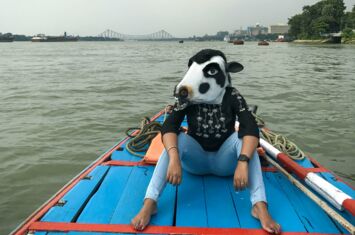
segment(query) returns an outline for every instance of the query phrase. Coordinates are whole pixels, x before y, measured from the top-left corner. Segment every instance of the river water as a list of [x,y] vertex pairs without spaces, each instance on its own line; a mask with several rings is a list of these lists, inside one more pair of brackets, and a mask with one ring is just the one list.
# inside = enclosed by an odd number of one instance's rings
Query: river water
[[0,44],[0,207],[0,234],[6,234],[10,231],[80,171],[116,142],[124,137],[124,130],[128,127],[138,126],[142,116],[151,116],[168,104],[173,102],[172,94],[173,88],[183,76],[187,68],[188,58],[199,50],[205,48],[213,48],[223,50],[229,60],[237,60],[245,66],[245,70],[237,74],[232,74],[232,84],[241,91],[249,104],[256,104],[260,107],[258,112],[265,120],[271,129],[284,134],[296,143],[306,152],[354,186],[355,180],[354,145],[355,141],[355,46],[347,45],[302,45],[282,43],[272,43],[267,47],[258,47],[254,41],[241,46],[236,46],[222,42],[186,42],[182,44],[175,42],[101,42],[45,43],[15,42]]

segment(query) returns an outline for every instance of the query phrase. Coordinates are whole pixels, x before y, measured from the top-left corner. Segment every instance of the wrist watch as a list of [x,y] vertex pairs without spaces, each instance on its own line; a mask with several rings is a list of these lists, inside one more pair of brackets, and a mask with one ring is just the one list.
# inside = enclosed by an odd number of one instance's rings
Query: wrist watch
[[249,163],[250,158],[246,155],[244,154],[240,154],[238,160],[239,161],[244,161],[248,163]]

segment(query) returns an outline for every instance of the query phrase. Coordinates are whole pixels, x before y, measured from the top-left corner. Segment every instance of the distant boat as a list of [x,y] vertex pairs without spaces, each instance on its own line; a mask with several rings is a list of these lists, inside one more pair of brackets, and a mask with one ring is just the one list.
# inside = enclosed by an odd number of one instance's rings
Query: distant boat
[[194,41],[198,42],[207,41],[203,38],[199,37],[194,39],[196,40]]
[[242,40],[234,40],[233,43],[235,45],[243,45],[244,43],[244,41]]
[[179,43],[184,43],[184,40],[180,40]]
[[286,42],[284,35],[279,35],[277,39],[276,38],[275,42]]
[[78,41],[78,37],[68,36],[67,37],[66,33],[65,31],[64,36],[46,36],[43,34],[39,34],[35,36],[30,40],[33,42],[69,42]]
[[226,42],[230,42],[231,40],[229,36],[227,35],[226,35],[223,40]]
[[268,46],[269,44],[267,41],[263,40],[261,41],[259,41],[258,44],[260,46]]
[[0,42],[13,42],[14,40],[14,36],[10,33],[2,34],[0,32]]

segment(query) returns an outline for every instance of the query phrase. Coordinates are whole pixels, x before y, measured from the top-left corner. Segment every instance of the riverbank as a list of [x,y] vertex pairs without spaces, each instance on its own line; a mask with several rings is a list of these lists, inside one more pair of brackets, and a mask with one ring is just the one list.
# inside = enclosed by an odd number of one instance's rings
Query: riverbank
[[[292,41],[292,43],[305,44],[334,44],[328,41],[330,40],[325,39],[327,40],[322,39],[312,40],[305,40],[300,39]],[[355,37],[354,39],[342,40],[341,44],[355,44]]]
[[352,39],[343,40],[342,43],[343,44],[351,44],[355,45],[355,38],[350,38]]

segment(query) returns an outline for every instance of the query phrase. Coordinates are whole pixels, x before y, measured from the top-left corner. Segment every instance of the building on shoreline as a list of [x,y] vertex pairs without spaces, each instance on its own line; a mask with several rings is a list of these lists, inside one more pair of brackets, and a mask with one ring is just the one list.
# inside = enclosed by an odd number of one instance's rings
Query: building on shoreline
[[264,35],[268,34],[268,28],[264,26],[262,26],[258,23],[257,22],[255,26],[251,26],[247,27],[247,31],[249,36],[253,36]]
[[290,28],[288,24],[279,24],[275,25],[270,25],[269,28],[268,33],[271,34],[287,34],[289,30],[289,28]]

